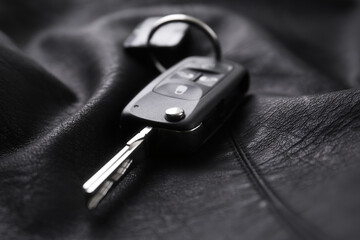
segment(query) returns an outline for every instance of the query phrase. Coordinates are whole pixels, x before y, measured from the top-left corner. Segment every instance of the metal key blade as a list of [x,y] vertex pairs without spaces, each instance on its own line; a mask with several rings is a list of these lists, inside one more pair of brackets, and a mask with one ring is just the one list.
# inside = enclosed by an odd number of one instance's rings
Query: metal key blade
[[88,203],[88,207],[90,210],[97,207],[97,206],[101,200],[105,197],[107,193],[111,188],[115,182],[119,180],[121,177],[126,171],[130,165],[131,165],[132,161],[131,159],[126,159],[122,165],[121,163],[121,165],[114,175],[109,179],[104,182],[96,192],[89,200]]
[[83,188],[86,193],[93,195],[90,200],[88,204],[89,209],[95,208],[101,200],[105,197],[107,193],[110,189],[114,182],[118,181],[125,173],[133,161],[129,158],[142,144],[152,129],[151,127],[146,127],[128,141],[125,147],[121,149],[118,153],[90,178],[89,180],[84,183]]

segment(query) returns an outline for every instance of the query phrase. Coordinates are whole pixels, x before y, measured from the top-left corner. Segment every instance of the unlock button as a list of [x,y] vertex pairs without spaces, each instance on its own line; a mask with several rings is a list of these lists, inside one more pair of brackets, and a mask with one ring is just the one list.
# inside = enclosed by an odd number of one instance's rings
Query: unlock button
[[166,83],[159,86],[155,87],[153,91],[160,94],[176,98],[188,100],[196,100],[201,98],[203,93],[202,89],[200,87],[188,84],[176,83]]

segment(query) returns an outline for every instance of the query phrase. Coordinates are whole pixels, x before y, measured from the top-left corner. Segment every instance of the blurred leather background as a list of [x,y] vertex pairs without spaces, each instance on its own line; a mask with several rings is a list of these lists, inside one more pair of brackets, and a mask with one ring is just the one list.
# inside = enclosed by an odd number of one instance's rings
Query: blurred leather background
[[[360,9],[357,1],[201,1],[126,1],[38,0],[26,1],[2,0],[0,7],[0,239],[269,239],[360,239],[360,146],[360,92],[358,88],[360,84]],[[244,65],[250,72],[251,86],[244,103],[212,139],[197,153],[185,156],[151,157],[144,159],[102,203],[99,208],[91,212],[86,209],[81,187],[85,180],[120,148],[129,136],[124,135],[119,127],[119,116],[123,108],[137,92],[158,74],[153,66],[122,50],[122,43],[136,25],[146,17],[166,15],[171,13],[185,13],[199,18],[208,23],[218,34],[223,47],[224,57]]]

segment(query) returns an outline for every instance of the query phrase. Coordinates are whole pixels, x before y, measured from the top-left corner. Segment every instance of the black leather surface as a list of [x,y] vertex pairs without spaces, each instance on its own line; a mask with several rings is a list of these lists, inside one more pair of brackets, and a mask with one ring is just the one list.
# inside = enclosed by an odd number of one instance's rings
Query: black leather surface
[[[0,239],[275,239],[360,239],[360,207],[360,147],[360,101],[359,82],[360,48],[359,7],[357,1],[213,1],[200,1],[195,4],[189,1],[51,1],[45,0],[23,1],[4,0],[0,4],[0,153]],[[86,209],[81,187],[84,181],[120,148],[127,138],[119,128],[119,114],[128,101],[149,81],[157,74],[153,66],[124,52],[121,45],[134,26],[147,16],[164,15],[171,13],[186,13],[206,21],[219,35],[225,57],[234,60],[247,67],[251,75],[250,91],[244,103],[225,126],[197,153],[187,156],[150,157],[138,165],[94,212]]]

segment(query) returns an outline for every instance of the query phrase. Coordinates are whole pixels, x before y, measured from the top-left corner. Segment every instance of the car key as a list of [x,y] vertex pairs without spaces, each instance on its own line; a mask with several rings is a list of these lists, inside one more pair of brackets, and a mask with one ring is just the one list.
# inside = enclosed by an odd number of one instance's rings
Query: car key
[[82,186],[85,192],[91,196],[88,205],[89,209],[95,208],[116,181],[124,175],[131,164],[137,159],[134,155],[140,148],[146,138],[152,133],[152,138],[149,142],[150,148],[157,152],[169,153],[174,152],[183,154],[194,151],[207,141],[232,113],[241,101],[248,88],[249,82],[248,74],[244,67],[234,62],[226,60],[218,61],[208,57],[189,57],[169,69],[157,77],[135,96],[124,109],[121,116],[121,122],[124,126],[128,125],[146,126],[128,142],[126,146],[107,163]]
[[[227,119],[240,103],[249,86],[249,77],[245,68],[234,62],[221,59],[221,49],[216,34],[210,27],[200,20],[184,14],[173,14],[161,18],[155,22],[148,36],[147,44],[149,48],[151,38],[160,27],[171,22],[185,22],[199,28],[211,39],[215,52],[215,59],[207,57],[189,57],[178,63],[168,70],[152,55],[156,68],[163,73],[151,82],[130,101],[123,111],[121,117],[122,125],[126,126],[136,125],[145,127],[127,142],[126,146],[108,162],[83,185],[84,192],[90,195],[88,204],[89,209],[95,208],[111,188],[128,170],[135,160],[144,157],[135,155],[141,153],[144,143],[148,142],[152,151],[165,153],[174,152],[184,154],[188,152],[195,151],[208,140]],[[145,141],[151,136],[150,141]]]

